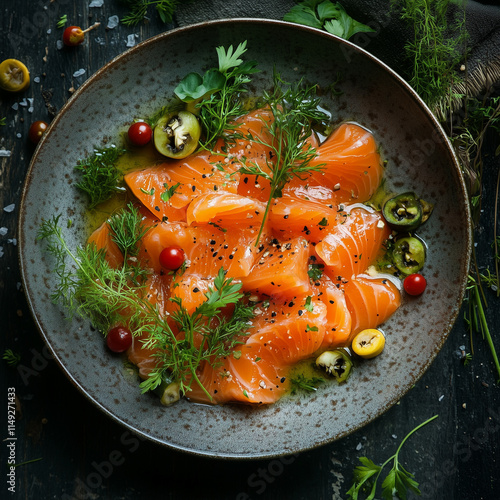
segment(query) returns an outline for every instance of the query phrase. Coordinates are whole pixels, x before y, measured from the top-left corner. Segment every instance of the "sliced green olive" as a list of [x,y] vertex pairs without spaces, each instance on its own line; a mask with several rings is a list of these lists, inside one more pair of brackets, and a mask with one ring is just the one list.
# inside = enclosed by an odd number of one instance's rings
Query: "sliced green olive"
[[159,120],[154,130],[154,144],[157,150],[165,156],[176,159],[181,159],[187,157],[196,150],[201,133],[201,127],[195,115],[187,111],[181,111],[165,116]]
[[339,383],[346,381],[350,374],[352,366],[352,362],[348,354],[344,350],[336,349],[337,350],[323,352],[316,360],[316,365],[325,369],[327,373],[334,376]]
[[403,273],[409,275],[420,271],[424,265],[426,257],[426,251],[424,243],[419,239],[415,237],[403,237],[395,241],[393,252],[393,258],[395,266]]
[[407,192],[394,197],[386,201],[383,207],[383,215],[390,227],[397,230],[403,230],[410,231],[416,229],[423,221],[423,213],[422,204],[413,192]]

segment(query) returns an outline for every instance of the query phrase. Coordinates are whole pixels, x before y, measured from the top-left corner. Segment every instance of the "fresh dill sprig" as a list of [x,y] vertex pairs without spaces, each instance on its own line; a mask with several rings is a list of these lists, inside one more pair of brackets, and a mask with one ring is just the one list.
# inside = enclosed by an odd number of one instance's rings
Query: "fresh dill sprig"
[[75,166],[75,170],[81,172],[81,179],[76,185],[77,188],[86,193],[89,199],[89,209],[94,208],[101,203],[109,199],[112,195],[118,191],[118,183],[121,175],[116,166],[117,159],[126,151],[113,145],[109,147],[99,149],[95,149],[93,154],[89,157],[81,161]]
[[124,257],[124,261],[128,261],[128,257],[133,257],[137,255],[139,249],[137,245],[149,229],[144,224],[138,209],[129,203],[126,209],[122,210],[108,221],[112,234],[111,238],[118,246]]
[[316,97],[316,85],[306,86],[302,80],[294,84],[288,84],[281,79],[279,75],[274,74],[274,92],[264,94],[264,102],[270,107],[274,119],[265,124],[271,138],[270,140],[254,137],[250,132],[243,137],[249,141],[263,145],[271,150],[272,161],[266,158],[267,166],[271,172],[265,170],[255,162],[244,162],[238,171],[243,174],[260,176],[270,181],[271,186],[270,193],[262,223],[256,242],[258,244],[273,199],[282,195],[282,191],[287,182],[294,177],[301,178],[305,175],[314,171],[320,171],[324,165],[311,165],[311,161],[317,156],[316,151],[308,141],[312,131],[312,124],[316,122],[324,122],[328,116],[318,108],[320,99]]
[[[248,321],[253,315],[253,307],[242,302],[241,283],[233,283],[231,278],[227,279],[222,267],[214,281],[214,286],[207,291],[205,301],[190,315],[184,306],[181,299],[174,297],[170,299],[179,307],[169,317],[174,320],[179,330],[183,334],[182,338],[174,334],[166,321],[162,319],[159,324],[151,325],[149,332],[149,338],[144,344],[143,348],[155,350],[155,355],[158,359],[157,366],[141,385],[143,392],[153,390],[161,384],[167,374],[179,383],[181,393],[186,394],[191,388],[192,384],[195,380],[211,400],[210,395],[198,379],[197,370],[203,361],[215,365],[221,357],[229,355],[234,347],[249,328]],[[230,304],[235,304],[234,313],[228,318],[221,315],[221,311]]]
[[66,24],[68,20],[66,14],[65,14],[61,16],[56,25],[57,28],[63,28]]
[[200,143],[202,147],[209,149],[219,137],[223,137],[224,133],[236,127],[232,122],[244,112],[240,94],[247,92],[245,85],[251,81],[250,75],[257,72],[255,61],[244,61],[240,58],[247,50],[246,46],[247,42],[243,41],[234,49],[232,45],[226,49],[221,46],[216,48],[218,59],[218,68],[210,69],[202,76],[197,73],[189,73],[179,84],[173,92],[184,102],[188,103],[188,108],[198,114],[205,133],[205,139]]
[[18,365],[21,359],[21,355],[17,353],[15,353],[10,349],[6,349],[3,354],[3,358],[9,366],[14,367]]
[[160,18],[163,23],[168,23],[172,22],[173,16],[178,6],[181,2],[181,0],[120,0],[129,10],[128,14],[121,19],[121,23],[127,26],[135,26],[146,18],[150,6],[154,6]]
[[[64,239],[59,222],[60,215],[48,220],[44,220],[39,229],[37,239],[46,241],[48,253],[52,254],[55,259],[54,271],[58,279],[58,285],[51,297],[54,303],[59,303],[66,307],[70,315],[78,314],[90,320],[94,326],[102,332],[107,332],[112,325],[122,322],[130,324],[132,328],[139,324],[139,320],[149,307],[147,301],[140,300],[143,294],[144,284],[148,272],[126,263],[120,268],[112,268],[106,260],[104,250],[98,250],[94,244],[78,247],[75,253],[70,250]],[[70,257],[74,265],[70,267],[66,261],[66,257]],[[127,308],[131,312],[129,317],[124,315]]]
[[308,378],[304,374],[300,373],[296,376],[291,379],[291,394],[294,395],[298,392],[303,391],[312,392],[316,391],[319,385],[325,382],[324,378],[315,376]]
[[371,460],[366,457],[360,457],[361,466],[357,466],[354,470],[354,480],[352,485],[347,494],[351,500],[358,500],[360,492],[366,489],[371,490],[365,500],[373,500],[376,494],[377,482],[385,466],[391,462],[394,464],[382,484],[382,497],[386,500],[392,500],[396,494],[399,499],[407,499],[407,490],[411,490],[415,494],[420,495],[420,491],[413,475],[404,468],[399,461],[399,454],[403,446],[410,436],[418,430],[438,417],[437,414],[422,423],[409,432],[397,448],[396,453],[387,459],[381,466],[377,465]]
[[[414,32],[414,38],[405,44],[405,49],[408,61],[413,61],[412,73],[409,82],[430,108],[436,111],[436,105],[451,91],[453,84],[458,82],[457,66],[464,57],[462,49],[467,33],[463,28],[464,20],[456,18],[456,26],[449,26],[447,16],[448,8],[452,0],[405,0],[396,4],[401,6],[401,19],[406,20]],[[454,36],[449,36],[448,29],[454,29]]]

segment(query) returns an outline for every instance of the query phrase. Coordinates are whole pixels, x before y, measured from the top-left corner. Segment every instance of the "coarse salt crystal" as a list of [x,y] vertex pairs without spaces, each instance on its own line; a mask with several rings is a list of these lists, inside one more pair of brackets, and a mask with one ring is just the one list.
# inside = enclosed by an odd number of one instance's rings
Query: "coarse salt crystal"
[[17,111],[19,107],[19,104],[18,103],[14,103],[12,106],[12,109]]
[[104,3],[104,0],[92,0],[89,5],[89,7],[102,7]]
[[34,78],[33,81],[36,83],[40,83],[40,76],[39,78],[38,76]]
[[15,247],[17,244],[17,239],[15,238],[11,239],[8,239],[7,242],[14,245]]
[[8,232],[8,228],[6,227],[1,227],[0,230],[0,236],[5,236]]
[[108,18],[108,22],[106,27],[109,29],[113,29],[117,26],[119,25],[119,18],[117,15],[113,15]]
[[442,395],[441,395],[438,400],[440,403],[444,398],[446,396]]
[[56,42],[56,47],[58,50],[62,50],[64,46],[64,45],[63,41],[58,39]]
[[127,36],[127,41],[126,46],[129,47],[133,47],[135,44],[135,35],[133,34],[131,34]]
[[27,107],[28,105],[27,99],[25,97],[19,104],[20,106]]
[[362,449],[362,444],[363,443],[359,442],[356,447],[356,450],[359,451]]
[[0,150],[0,157],[10,157],[11,155],[11,151],[7,150]]
[[4,207],[3,210],[8,213],[9,213],[13,212],[15,208],[15,204],[11,204],[9,205]]
[[86,70],[82,68],[73,73],[73,77],[76,78],[77,78],[84,75],[86,72]]

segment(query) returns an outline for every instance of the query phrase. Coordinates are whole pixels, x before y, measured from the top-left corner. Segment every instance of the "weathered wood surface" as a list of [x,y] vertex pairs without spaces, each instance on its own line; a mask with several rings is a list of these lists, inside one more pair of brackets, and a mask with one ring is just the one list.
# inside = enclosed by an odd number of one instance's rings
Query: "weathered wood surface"
[[[21,59],[31,69],[32,85],[20,97],[1,94],[0,117],[6,117],[6,126],[0,128],[0,150],[11,151],[10,157],[0,157],[0,228],[7,228],[7,233],[0,236],[0,293],[2,317],[0,353],[9,347],[23,356],[17,370],[1,363],[2,404],[0,438],[7,438],[7,388],[14,387],[19,403],[16,425],[16,462],[42,459],[16,468],[16,493],[10,494],[5,476],[0,487],[0,498],[53,499],[297,499],[344,499],[352,481],[352,472],[360,456],[367,456],[380,465],[392,454],[405,434],[422,421],[438,413],[439,418],[408,441],[401,458],[406,468],[415,474],[424,499],[500,499],[499,449],[500,431],[500,397],[490,353],[486,344],[478,335],[474,339],[474,359],[466,367],[460,359],[460,345],[470,352],[470,341],[463,320],[459,319],[440,354],[425,375],[401,401],[374,422],[340,441],[296,456],[267,460],[237,462],[212,460],[175,452],[138,439],[91,405],[71,384],[50,358],[32,319],[22,290],[15,238],[21,190],[33,150],[27,140],[28,127],[33,120],[51,121],[50,112],[60,109],[80,82],[126,49],[127,36],[134,33],[137,42],[177,25],[196,14],[196,1],[182,9],[171,25],[163,25],[152,11],[150,21],[131,29],[121,25],[111,30],[104,29],[110,15],[122,16],[126,10],[115,0],[106,0],[102,8],[89,8],[90,0],[3,0],[1,5],[0,60],[10,57]],[[484,212],[477,250],[482,265],[492,265],[490,242],[493,234],[494,187],[500,162],[493,155],[495,146],[493,137],[485,172]],[[84,45],[75,49],[56,47],[63,31],[56,28],[56,21],[66,13],[71,24],[86,26],[100,20],[104,25],[90,34]],[[290,8],[292,1],[280,1],[267,8],[265,2],[238,2],[238,14],[250,17],[271,17]],[[487,312],[490,328],[500,350],[500,321],[499,302],[490,296],[490,307]],[[215,12],[226,18],[227,3],[206,0],[198,13]],[[1,442],[2,469],[8,456],[7,443]],[[33,99],[33,111],[23,104],[23,98]],[[72,76],[80,69],[86,70],[82,79]],[[4,207],[15,204],[13,212],[5,212]]]

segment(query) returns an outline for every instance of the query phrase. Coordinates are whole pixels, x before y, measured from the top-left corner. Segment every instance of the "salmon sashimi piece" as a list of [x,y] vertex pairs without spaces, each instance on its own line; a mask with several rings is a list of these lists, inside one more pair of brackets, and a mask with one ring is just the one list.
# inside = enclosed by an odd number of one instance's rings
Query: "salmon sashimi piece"
[[325,333],[321,347],[321,349],[328,349],[347,345],[348,343],[352,328],[352,323],[351,314],[346,301],[345,293],[341,285],[334,283],[328,276],[323,275],[314,286],[317,292],[316,301],[322,302],[327,308],[326,316]]
[[369,131],[354,123],[344,123],[333,132],[318,148],[316,158],[311,162],[311,166],[324,164],[321,171],[311,173],[310,177],[320,184],[334,189],[338,202],[365,202],[374,194],[381,182],[384,170],[374,137]]
[[258,259],[248,275],[242,278],[243,290],[271,296],[277,295],[290,297],[308,295],[310,291],[310,282],[308,274],[308,262],[310,251],[309,245],[304,238],[299,237],[284,243],[274,242],[258,255]]
[[325,333],[325,322],[327,314],[327,306],[320,301],[315,302],[311,299],[307,304],[307,297],[290,301],[282,300],[272,304],[252,321],[253,327],[252,332],[247,340],[246,345],[260,345],[263,351],[267,351],[265,359],[271,359],[274,366],[287,366],[308,358],[319,349],[322,344]]
[[123,266],[124,260],[123,254],[112,237],[112,233],[108,223],[104,222],[91,234],[87,242],[89,244],[94,244],[98,250],[104,249],[105,253],[105,259],[112,268],[119,268]]
[[218,403],[235,402],[259,404],[270,404],[275,402],[289,389],[288,368],[276,366],[267,358],[260,345],[244,345],[239,348],[237,356],[231,355],[220,360],[212,366],[208,363],[204,363],[197,373],[198,378],[211,397],[209,397],[193,379],[190,391],[186,393],[186,397],[191,401],[203,403]]
[[[226,151],[230,158],[237,158],[239,165],[242,162],[248,165],[256,165],[264,172],[270,175],[271,171],[269,164],[272,160],[272,148],[266,145],[273,144],[274,140],[266,125],[274,119],[272,112],[268,109],[257,109],[240,118],[235,122],[236,128],[229,133],[241,134],[243,138],[237,138],[234,142],[227,145]],[[250,175],[242,174],[239,180],[238,190],[238,194],[254,198],[261,201],[268,201],[271,191],[271,185],[269,180],[262,176]],[[246,136],[250,136],[255,140],[249,140]],[[262,145],[259,141],[266,143]]]
[[[161,223],[149,231],[143,239],[143,247],[140,253],[141,260],[148,266],[158,272],[162,270],[159,260],[159,255],[164,248],[177,245],[183,249],[186,256],[187,271],[191,274],[196,274],[203,277],[215,277],[222,266],[227,272],[227,277],[240,278],[249,274],[260,250],[255,244],[260,226],[254,227],[246,227],[244,231],[230,231],[224,232],[212,226],[188,226],[184,223]],[[267,238],[265,230],[260,240],[265,242]]]
[[384,243],[390,235],[390,230],[380,213],[363,208],[353,208],[350,212],[343,213],[344,221],[339,223],[330,231],[326,234],[322,241],[315,246],[316,253],[326,265],[325,272],[333,278],[341,276],[347,279],[364,271],[373,263],[380,254]]
[[236,194],[232,193],[221,192],[219,193],[208,193],[200,196],[191,202],[187,210],[186,218],[188,226],[194,223],[199,224],[204,224],[208,223],[215,224],[224,228],[238,226],[261,225],[266,207],[265,204],[257,200]]
[[369,328],[375,328],[383,323],[397,310],[401,303],[401,295],[397,286],[389,278],[373,278],[366,276],[357,276],[356,278],[347,282],[344,287],[347,306],[351,314],[352,322],[350,341],[358,333],[363,330]]
[[224,156],[216,155],[203,151],[185,159],[168,162],[145,169],[131,172],[125,175],[124,180],[130,190],[138,200],[160,219],[172,221],[180,221],[185,220],[184,211],[191,200],[204,193],[220,191],[237,192],[239,176],[229,164],[224,164],[224,168],[218,168],[218,164],[225,161]]
[[336,225],[338,214],[336,209],[328,207],[324,203],[313,200],[307,200],[293,196],[283,196],[283,197],[275,199],[269,213],[269,221],[272,227],[274,235],[279,239],[287,239],[299,236],[306,238],[309,242],[317,242],[321,240],[332,227]]
[[133,337],[132,346],[127,350],[127,355],[130,362],[137,366],[139,375],[142,379],[147,379],[152,370],[157,366],[159,360],[156,354],[160,351],[157,349],[149,349],[144,347],[144,343],[148,341],[149,336],[148,332],[141,335]]
[[298,177],[294,177],[287,183],[283,189],[283,197],[291,196],[305,200],[310,200],[322,203],[326,207],[332,209],[338,207],[338,201],[333,188],[322,185],[317,180],[307,176],[307,181]]

